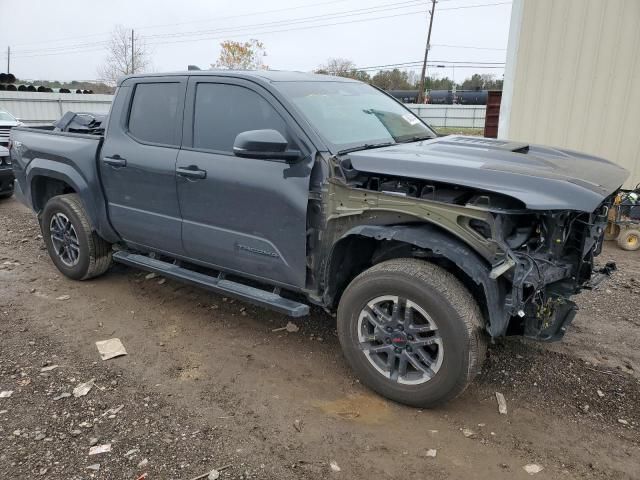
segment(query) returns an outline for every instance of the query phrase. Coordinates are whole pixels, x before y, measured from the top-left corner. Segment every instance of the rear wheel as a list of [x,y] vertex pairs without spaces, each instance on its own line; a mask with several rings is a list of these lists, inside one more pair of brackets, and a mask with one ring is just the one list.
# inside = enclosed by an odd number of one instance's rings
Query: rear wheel
[[640,230],[636,229],[626,229],[621,232],[617,240],[618,244],[622,249],[630,251],[634,251],[640,249]]
[[452,275],[440,267],[420,260],[410,259],[397,259],[381,263],[364,272],[351,282],[342,296],[338,310],[338,333],[345,357],[363,383],[382,395],[395,401],[414,406],[430,407],[450,400],[462,393],[480,369],[486,350],[486,340],[481,328],[481,314],[477,304],[467,289]]
[[65,276],[77,280],[83,280],[98,276],[105,272],[111,264],[112,249],[110,244],[102,239],[92,228],[88,217],[80,199],[76,193],[52,197],[45,206],[41,219],[41,229],[50,256],[55,265]]

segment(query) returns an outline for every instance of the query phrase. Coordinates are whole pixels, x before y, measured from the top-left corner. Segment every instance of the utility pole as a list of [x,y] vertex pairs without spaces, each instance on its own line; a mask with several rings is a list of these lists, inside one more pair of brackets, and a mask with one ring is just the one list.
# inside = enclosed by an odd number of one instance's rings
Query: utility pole
[[420,86],[418,94],[418,103],[423,103],[424,101],[425,79],[428,55],[430,48],[430,40],[432,29],[434,14],[435,12],[436,0],[432,0],[432,7],[430,11],[430,20],[429,24],[427,40],[423,65],[420,80]]
[[10,72],[10,46],[8,46],[7,49],[7,74],[11,73]]
[[134,52],[135,50],[133,43],[133,27],[131,30],[131,72],[132,74],[136,73],[136,70],[134,64],[134,59],[136,56]]

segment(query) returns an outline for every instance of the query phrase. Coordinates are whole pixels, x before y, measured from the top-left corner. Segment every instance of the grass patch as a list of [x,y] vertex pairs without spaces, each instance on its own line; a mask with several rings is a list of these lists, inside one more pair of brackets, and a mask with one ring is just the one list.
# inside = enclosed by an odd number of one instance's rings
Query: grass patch
[[443,135],[459,134],[460,135],[483,136],[485,130],[481,128],[467,128],[445,127],[432,127],[438,134]]

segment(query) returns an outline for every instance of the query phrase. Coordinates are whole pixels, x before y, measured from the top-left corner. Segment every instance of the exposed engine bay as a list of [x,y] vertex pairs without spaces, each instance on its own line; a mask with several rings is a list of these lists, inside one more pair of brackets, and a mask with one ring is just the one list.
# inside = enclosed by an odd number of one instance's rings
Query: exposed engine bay
[[[608,197],[593,213],[570,210],[530,210],[519,200],[506,195],[452,184],[369,174],[352,169],[348,162],[343,162],[341,170],[350,188],[376,193],[389,202],[406,200],[459,206],[456,222],[462,229],[473,232],[479,243],[484,242],[487,249],[477,248],[487,262],[489,279],[473,279],[487,288],[494,289],[495,302],[488,301],[486,306],[492,323],[486,328],[493,337],[507,334],[522,335],[544,341],[560,340],[578,308],[569,298],[583,289],[591,288],[615,269],[615,264],[610,264],[595,272],[594,258],[601,252],[608,211],[615,195]],[[496,318],[505,319],[497,323]]]

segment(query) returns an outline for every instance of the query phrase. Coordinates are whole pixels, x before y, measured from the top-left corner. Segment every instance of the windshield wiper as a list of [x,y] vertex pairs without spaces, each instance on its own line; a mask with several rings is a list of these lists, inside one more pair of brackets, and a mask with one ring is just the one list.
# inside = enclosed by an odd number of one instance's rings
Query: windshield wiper
[[430,135],[426,135],[422,136],[414,136],[410,138],[396,142],[399,143],[409,143],[419,141],[432,139],[437,138]]
[[381,142],[383,143],[370,144],[366,143],[362,145],[341,150],[336,153],[340,155],[352,152],[371,149],[389,146],[396,144],[396,142]]

